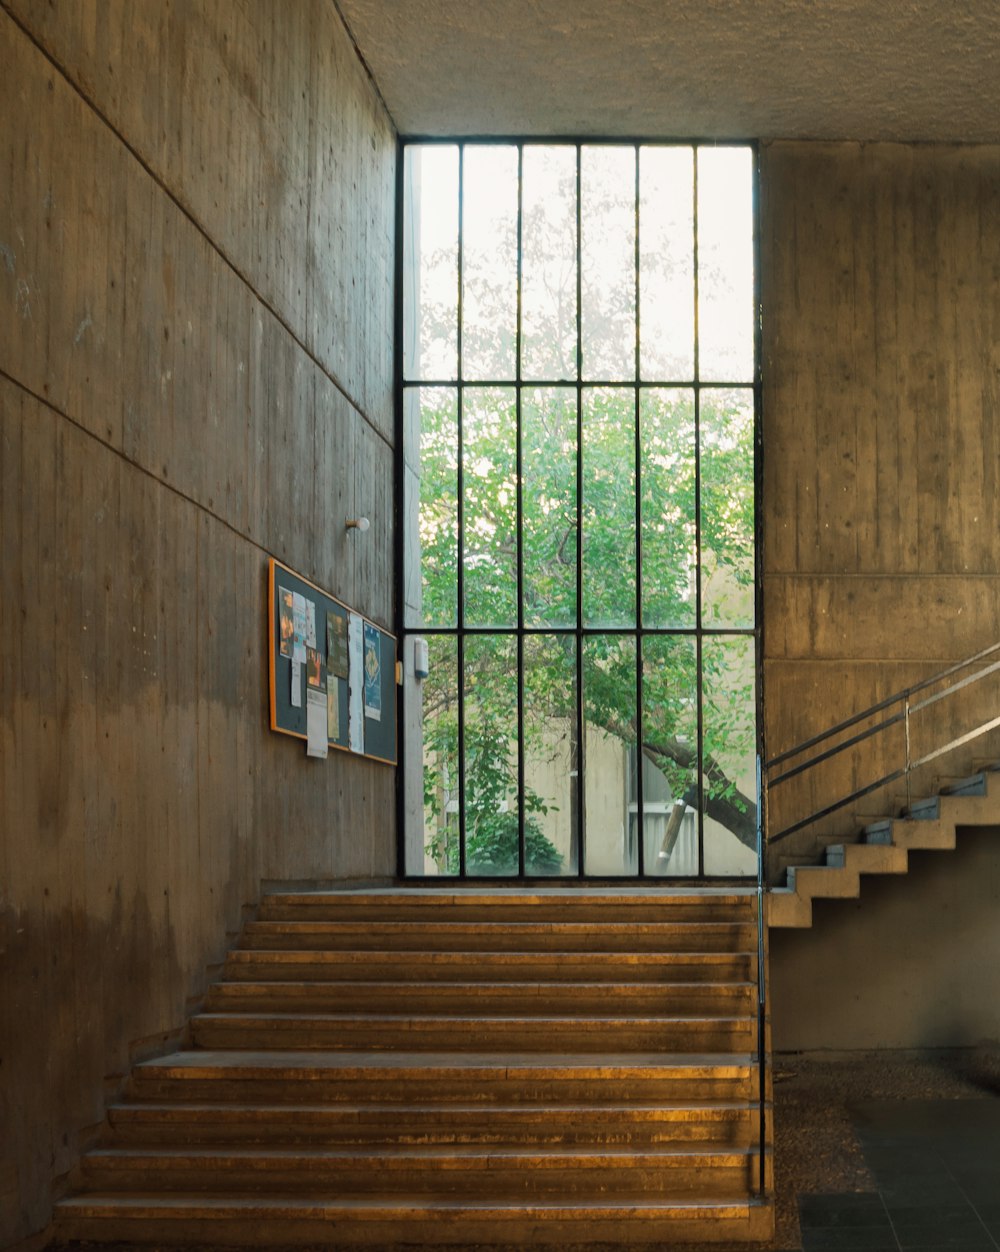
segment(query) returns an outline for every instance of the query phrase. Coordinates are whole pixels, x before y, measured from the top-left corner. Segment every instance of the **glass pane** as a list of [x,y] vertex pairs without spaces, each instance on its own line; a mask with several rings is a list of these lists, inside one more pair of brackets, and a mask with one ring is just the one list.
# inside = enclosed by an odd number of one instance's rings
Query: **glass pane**
[[703,647],[703,707],[705,780],[705,872],[709,874],[756,875],[756,702],[754,641],[751,636],[706,638]]
[[700,428],[701,450],[701,524],[703,625],[709,628],[753,628],[755,616],[754,590],[755,570],[754,490],[754,395],[750,389],[704,389],[701,393]]
[[673,876],[697,875],[699,871],[697,807],[698,803],[697,720],[697,665],[695,641],[682,636],[646,636],[643,641],[643,775],[645,872]]
[[582,376],[593,379],[634,379],[635,373],[636,332],[635,319],[635,201],[636,151],[633,147],[583,147],[581,155],[582,291]]
[[688,389],[644,389],[640,398],[642,463],[641,496],[643,571],[642,590],[644,626],[652,628],[692,628],[696,619],[696,480],[697,476],[694,392]]
[[464,726],[466,869],[469,875],[516,875],[518,871],[519,823],[517,793],[518,779],[517,748],[517,675],[515,638],[507,635],[478,635],[466,637],[464,654],[465,718]]
[[585,814],[584,828],[585,872],[590,875],[612,875],[629,874],[637,872],[637,851],[628,820],[629,798],[632,788],[630,751],[635,745],[636,691],[636,650],[634,637],[598,635],[583,639]]
[[524,637],[525,818],[527,871],[530,875],[575,875],[578,865],[578,802],[579,738],[577,730],[576,636],[570,635]]
[[457,874],[459,870],[459,851],[458,676],[457,643],[454,637],[433,636],[428,638],[429,674],[422,684],[423,718],[423,816],[424,820],[423,863],[420,867],[407,866],[408,872],[431,874]]
[[420,426],[419,431],[420,463],[419,496],[419,552],[412,555],[413,560],[419,559],[422,576],[421,594],[423,623],[428,626],[453,626],[457,624],[458,481],[457,468],[457,400],[455,391],[443,388],[419,389]]
[[526,625],[576,626],[577,498],[577,394],[575,388],[525,389],[522,394],[523,528],[524,618]]
[[517,184],[518,156],[516,147],[470,145],[465,148],[463,180],[463,245],[462,368],[465,379],[502,380],[515,378],[517,295]]
[[458,147],[450,145],[417,145],[406,148],[404,158],[404,220],[403,291],[404,377],[408,379],[452,379],[457,377],[458,218]]
[[596,388],[583,392],[583,617],[585,626],[634,626],[636,610],[635,538],[635,393],[632,389]]
[[576,148],[565,146],[526,145],[523,151],[522,302],[522,371],[524,378],[553,380],[577,378],[576,173]]
[[754,372],[754,334],[752,158],[750,148],[700,148],[698,154],[698,191],[699,377],[707,381],[753,382]]
[[643,147],[640,151],[640,340],[641,376],[647,380],[685,380],[694,378],[694,177],[693,149],[685,147]]
[[468,388],[463,392],[464,612],[466,625],[513,626],[517,624],[516,404],[514,389]]

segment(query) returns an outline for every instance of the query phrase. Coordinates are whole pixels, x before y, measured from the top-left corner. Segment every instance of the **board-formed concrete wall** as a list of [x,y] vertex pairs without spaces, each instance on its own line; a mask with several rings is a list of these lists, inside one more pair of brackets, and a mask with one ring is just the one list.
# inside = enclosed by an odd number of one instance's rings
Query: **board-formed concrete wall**
[[[761,150],[761,276],[764,312],[764,662],[767,745],[772,755],[1000,638],[1000,147],[774,143]],[[967,832],[954,854],[914,855],[906,878],[863,878],[861,902],[816,904],[812,931],[771,934],[773,1033],[776,1049],[959,1046],[998,1037],[997,884],[1000,879],[1000,839],[995,832]],[[862,823],[903,803],[901,782],[771,849],[771,871],[777,877],[787,860],[816,860],[824,843],[855,836]],[[866,746],[848,754],[846,769],[820,771],[821,782],[771,795],[771,831],[835,797],[836,787],[898,764],[882,748]],[[914,781],[914,794],[936,789],[935,774],[960,774],[996,746],[981,740]],[[945,701],[917,733],[945,742],[964,729],[960,702]],[[986,684],[970,713],[995,717],[1000,689]]]
[[[392,629],[392,302],[395,142],[393,128],[329,0],[133,4],[131,0],[1,0],[0,18],[0,576],[0,1246],[46,1226],[53,1184],[72,1167],[133,1049],[156,1049],[179,1027],[264,879],[391,876],[395,868],[394,770],[341,755],[307,764],[300,742],[267,731],[265,570],[271,554]],[[346,533],[343,521],[364,512],[373,522],[367,536]]]
[[[763,319],[765,726],[771,756],[1000,639],[1000,147],[774,142],[761,149],[761,274]],[[789,784],[771,792],[771,833],[869,779],[898,766],[905,733],[901,726],[816,772],[816,783]],[[995,717],[1000,683],[957,701],[944,701],[910,727],[914,756],[967,730],[977,713]],[[776,847],[771,869],[849,834],[903,790],[898,784]],[[958,759],[936,764],[927,774],[960,772],[990,748],[979,742]],[[917,794],[935,780],[927,776],[916,781]]]

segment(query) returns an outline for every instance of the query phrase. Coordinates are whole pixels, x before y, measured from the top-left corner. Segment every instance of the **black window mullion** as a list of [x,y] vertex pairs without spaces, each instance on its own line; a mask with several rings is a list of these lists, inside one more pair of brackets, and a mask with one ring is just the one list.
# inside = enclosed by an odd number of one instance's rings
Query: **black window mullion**
[[523,484],[522,376],[521,355],[522,323],[523,229],[523,143],[518,148],[517,175],[516,280],[515,373],[516,479],[517,627],[517,670],[518,832],[518,873],[523,878],[526,868],[525,787],[525,709],[524,704],[525,682],[524,653],[525,626],[524,605]]
[[637,804],[636,811],[637,833],[637,872],[640,877],[645,874],[643,725],[644,713],[643,701],[642,610],[642,447],[640,421],[641,329],[640,303],[641,299],[640,277],[640,152],[638,144],[635,148],[634,200],[634,311],[635,323],[634,346],[634,455],[635,495],[634,506],[635,522],[635,598],[636,732],[635,765]]
[[704,727],[703,606],[702,563],[700,382],[700,339],[698,183],[698,159],[699,149],[695,146],[693,165],[693,290],[694,314],[694,419],[695,459],[695,503],[696,639],[696,708],[697,730],[696,777],[698,854],[698,877],[705,877],[704,825],[705,793],[704,782]]
[[464,561],[465,539],[464,478],[464,398],[463,375],[463,262],[464,223],[463,218],[464,188],[464,143],[458,146],[458,237],[457,260],[457,377],[456,400],[457,458],[457,512],[458,534],[457,571],[457,606],[458,668],[457,683],[458,707],[459,831],[459,874],[463,879],[466,875],[466,768],[465,745],[466,732],[465,703],[465,632]]
[[585,745],[585,704],[583,654],[583,484],[582,303],[582,144],[576,144],[576,232],[575,249],[576,271],[576,380],[577,402],[576,489],[577,534],[576,571],[576,605],[577,627],[576,650],[577,682],[577,774],[576,778],[577,808],[578,874],[581,879],[585,873],[586,842]]

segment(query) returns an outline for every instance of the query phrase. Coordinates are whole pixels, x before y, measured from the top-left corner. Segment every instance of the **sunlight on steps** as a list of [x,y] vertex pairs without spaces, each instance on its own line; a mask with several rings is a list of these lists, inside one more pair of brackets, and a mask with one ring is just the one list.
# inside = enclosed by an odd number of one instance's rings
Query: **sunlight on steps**
[[757,1057],[757,936],[754,892],[405,890],[283,893],[267,896],[191,1025],[188,1049],[134,1067],[124,1098],[110,1108],[102,1142],[83,1162],[81,1187],[57,1208],[58,1239],[230,1245],[540,1243],[764,1241],[773,1231],[769,1066],[765,1066],[765,1189],[760,1194],[760,1069]]

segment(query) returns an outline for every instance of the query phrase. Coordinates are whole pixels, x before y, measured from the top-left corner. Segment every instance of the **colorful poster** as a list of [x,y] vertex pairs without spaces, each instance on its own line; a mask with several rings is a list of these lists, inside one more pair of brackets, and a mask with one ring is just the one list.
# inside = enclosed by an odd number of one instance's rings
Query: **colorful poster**
[[279,587],[279,594],[280,654],[291,659],[294,639],[293,594],[283,587]]
[[317,649],[308,646],[306,650],[307,657],[306,668],[308,683],[311,688],[325,690],[324,673],[322,655]]
[[381,721],[381,635],[377,628],[366,622],[364,626],[364,716],[372,720]]
[[347,616],[332,612],[327,612],[327,666],[330,674],[345,680],[349,678],[348,623]]
[[364,691],[363,620],[359,614],[351,612],[349,618],[348,634],[349,656],[349,698],[348,702],[349,720],[349,745],[352,752],[364,753],[364,727],[363,704]]
[[327,703],[327,736],[329,740],[339,741],[340,737],[339,688],[339,680],[331,674],[328,680]]
[[311,689],[307,692],[307,756],[325,759],[328,755],[328,744],[326,732],[327,722],[327,701],[325,693]]
[[292,661],[303,665],[306,660],[306,632],[307,628],[306,615],[306,604],[305,597],[299,593],[293,593],[293,634]]

